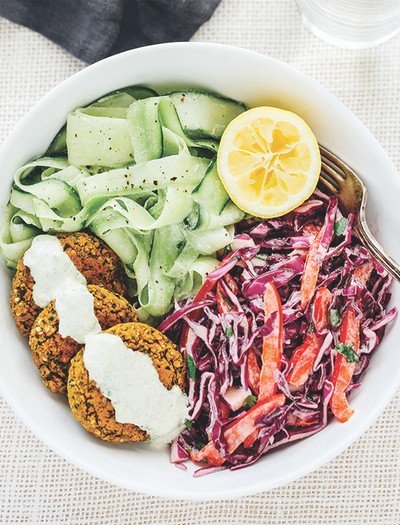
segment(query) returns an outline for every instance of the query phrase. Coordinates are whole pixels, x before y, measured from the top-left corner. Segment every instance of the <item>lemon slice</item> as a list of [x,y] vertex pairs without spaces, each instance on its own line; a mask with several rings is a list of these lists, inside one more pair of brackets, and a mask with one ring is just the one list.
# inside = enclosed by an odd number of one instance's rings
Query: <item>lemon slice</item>
[[227,127],[221,139],[217,160],[218,173],[227,192],[236,205],[247,213],[260,217],[267,218],[280,216],[294,209],[306,200],[313,192],[317,184],[321,167],[320,153],[317,141],[312,131],[302,118],[292,112],[272,107],[257,107],[240,114]]

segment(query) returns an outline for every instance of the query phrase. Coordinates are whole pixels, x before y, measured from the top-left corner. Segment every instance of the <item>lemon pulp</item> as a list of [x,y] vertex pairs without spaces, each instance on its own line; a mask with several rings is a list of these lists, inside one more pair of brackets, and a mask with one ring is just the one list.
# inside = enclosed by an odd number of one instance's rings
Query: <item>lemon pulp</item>
[[253,215],[266,218],[280,216],[296,208],[312,194],[317,184],[321,167],[320,153],[317,141],[310,128],[300,116],[288,111],[271,107],[257,107],[249,110],[241,114],[230,123],[223,134],[218,152],[217,165],[220,178],[232,200],[243,210]]

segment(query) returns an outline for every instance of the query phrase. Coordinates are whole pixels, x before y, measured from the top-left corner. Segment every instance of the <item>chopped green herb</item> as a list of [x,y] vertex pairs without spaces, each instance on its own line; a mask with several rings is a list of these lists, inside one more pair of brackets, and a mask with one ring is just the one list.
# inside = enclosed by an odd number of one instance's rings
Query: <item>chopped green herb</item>
[[231,337],[233,334],[233,330],[231,326],[228,326],[225,330],[224,332],[225,336],[227,339]]
[[196,365],[194,360],[192,356],[188,354],[187,353],[186,361],[187,359],[187,364],[189,376],[193,381],[195,379],[196,371]]
[[334,234],[335,236],[339,236],[343,234],[348,224],[348,219],[344,217],[343,217],[334,223]]
[[336,345],[336,350],[346,358],[347,362],[353,363],[354,362],[358,362],[359,358],[357,354],[353,348],[351,346],[343,344],[344,343],[340,343]]
[[186,419],[184,423],[186,429],[190,429],[192,427],[193,423],[191,420]]
[[246,397],[243,403],[243,405],[245,408],[249,408],[253,407],[256,403],[257,401],[257,397],[253,395],[250,395]]
[[312,394],[307,396],[306,395],[306,399],[311,402],[316,402],[317,400],[317,396],[316,396]]
[[218,301],[220,301],[226,304],[229,310],[235,309],[234,308],[234,306],[231,300],[223,293],[222,292],[219,296]]
[[331,326],[338,326],[340,323],[340,315],[339,310],[335,309],[330,309],[329,312],[329,321]]
[[223,255],[224,257],[230,253],[232,252],[231,246],[229,245],[225,247],[223,251]]

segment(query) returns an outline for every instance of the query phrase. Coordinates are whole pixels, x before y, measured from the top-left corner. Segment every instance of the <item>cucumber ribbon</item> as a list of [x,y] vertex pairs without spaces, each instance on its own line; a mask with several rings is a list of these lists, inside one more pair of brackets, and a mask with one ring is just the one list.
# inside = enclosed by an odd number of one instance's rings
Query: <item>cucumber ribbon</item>
[[[0,247],[8,266],[14,268],[38,233],[74,232],[86,229],[104,240],[120,257],[125,267],[132,294],[137,296],[139,317],[144,321],[155,322],[169,310],[174,302],[194,295],[209,272],[217,266],[216,252],[231,243],[234,231],[233,225],[244,217],[244,213],[231,202],[218,177],[214,162],[219,140],[205,130],[183,130],[175,104],[176,94],[157,96],[146,88],[128,88],[110,94],[85,108],[79,108],[68,115],[67,125],[60,132],[44,156],[26,164],[15,173],[9,201],[0,236]],[[227,126],[226,120],[243,111],[243,105],[208,94],[188,92],[191,110],[203,115],[210,97],[213,104],[227,105],[226,112],[220,110],[219,122],[212,122],[213,128]],[[185,116],[185,128],[191,125]]]

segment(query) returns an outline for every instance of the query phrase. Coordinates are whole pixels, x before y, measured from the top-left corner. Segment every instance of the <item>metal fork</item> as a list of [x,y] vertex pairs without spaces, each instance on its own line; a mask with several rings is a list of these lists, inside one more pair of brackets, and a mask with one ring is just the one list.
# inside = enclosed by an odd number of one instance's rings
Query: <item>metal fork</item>
[[320,146],[322,165],[319,183],[337,197],[341,208],[346,213],[353,212],[355,215],[354,232],[369,250],[377,261],[400,283],[400,265],[390,256],[386,252],[374,237],[369,228],[366,219],[367,189],[365,185],[356,173],[346,164],[334,154],[325,148]]

